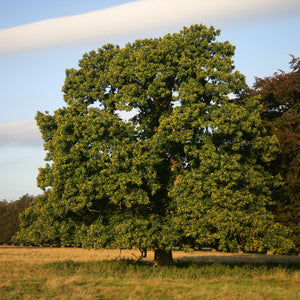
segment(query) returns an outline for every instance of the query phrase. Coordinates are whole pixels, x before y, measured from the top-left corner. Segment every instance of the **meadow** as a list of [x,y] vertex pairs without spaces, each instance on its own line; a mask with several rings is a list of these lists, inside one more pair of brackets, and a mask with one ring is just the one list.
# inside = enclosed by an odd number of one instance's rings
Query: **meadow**
[[153,252],[149,251],[147,258],[140,261],[135,260],[139,255],[139,250],[90,250],[78,248],[59,248],[7,247],[1,246],[0,251],[0,299],[221,299],[300,299],[300,256],[281,256],[257,254],[231,254],[216,252],[206,252],[196,251],[192,252],[174,251],[173,256],[175,263],[173,267],[153,267]]

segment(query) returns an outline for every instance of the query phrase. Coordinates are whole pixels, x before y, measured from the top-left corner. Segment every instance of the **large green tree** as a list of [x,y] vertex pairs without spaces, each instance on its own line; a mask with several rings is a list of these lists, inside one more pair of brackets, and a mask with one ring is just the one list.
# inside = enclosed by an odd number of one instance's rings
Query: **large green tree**
[[[63,89],[66,106],[55,111],[53,115],[38,112],[36,119],[45,143],[46,159],[49,163],[41,169],[38,178],[38,186],[47,191],[22,217],[23,227],[18,238],[38,242],[78,243],[85,247],[101,248],[108,247],[155,249],[157,263],[172,263],[171,250],[178,246],[211,246],[224,251],[271,249],[285,254],[294,246],[286,237],[288,231],[280,225],[273,222],[273,217],[266,209],[270,199],[270,188],[279,181],[264,170],[277,150],[277,138],[266,136],[260,125],[260,108],[256,98],[241,100],[229,98],[246,87],[244,76],[234,69],[232,58],[235,48],[228,42],[220,42],[215,39],[221,32],[201,25],[195,25],[174,34],[168,34],[162,38],[138,40],[123,47],[108,45],[84,55],[77,70],[73,69],[67,70]],[[132,118],[126,121],[119,117],[122,111],[132,112]]]
[[274,203],[273,209],[276,220],[292,229],[293,233],[293,240],[300,251],[300,59],[293,56],[290,62],[291,71],[289,73],[282,71],[275,73],[271,76],[263,78],[256,78],[253,88],[246,91],[246,97],[260,95],[260,101],[263,106],[261,114],[263,122],[262,124],[270,135],[275,134],[279,141],[279,152],[276,158],[269,167],[270,172],[274,175],[280,173],[283,178],[283,185],[277,188],[272,191],[272,196]]

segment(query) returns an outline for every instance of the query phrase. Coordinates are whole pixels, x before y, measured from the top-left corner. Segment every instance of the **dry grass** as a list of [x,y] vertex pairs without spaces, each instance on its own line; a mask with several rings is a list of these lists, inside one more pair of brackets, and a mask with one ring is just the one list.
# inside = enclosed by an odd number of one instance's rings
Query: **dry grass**
[[[166,268],[154,268],[149,264],[127,262],[121,259],[135,259],[139,254],[139,250],[108,250],[88,250],[77,248],[60,248],[0,247],[0,299],[186,299],[266,299],[300,299],[300,274],[299,270],[300,256],[279,256],[244,254],[230,254],[215,252],[191,252],[187,253],[179,251],[173,253],[174,259],[182,264],[170,269]],[[149,251],[147,261],[153,261],[153,252]],[[277,267],[278,264],[289,267]]]
[[[140,251],[137,249],[124,250],[114,249],[102,249],[100,250],[76,248],[60,248],[38,247],[26,247],[0,246],[0,262],[5,261],[11,261],[16,262],[20,261],[23,263],[38,264],[57,261],[73,260],[75,262],[89,262],[106,260],[129,259],[135,259],[140,256]],[[261,264],[273,262],[279,264],[287,265],[294,264],[300,264],[300,256],[273,255],[259,254],[251,254],[227,253],[219,252],[197,251],[183,252],[185,251],[173,251],[173,256],[174,260],[177,260],[190,262],[203,263],[243,264],[252,264],[256,263]],[[147,251],[147,258],[143,259],[145,261],[153,261],[154,257],[154,251]]]

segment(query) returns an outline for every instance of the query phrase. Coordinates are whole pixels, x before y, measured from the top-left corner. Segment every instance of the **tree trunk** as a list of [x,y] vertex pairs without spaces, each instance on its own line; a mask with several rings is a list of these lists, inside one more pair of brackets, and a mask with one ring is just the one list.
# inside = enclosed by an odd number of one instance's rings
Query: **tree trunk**
[[159,249],[155,250],[154,257],[154,266],[172,266],[173,264],[172,252],[171,250],[167,250],[160,248],[162,249]]

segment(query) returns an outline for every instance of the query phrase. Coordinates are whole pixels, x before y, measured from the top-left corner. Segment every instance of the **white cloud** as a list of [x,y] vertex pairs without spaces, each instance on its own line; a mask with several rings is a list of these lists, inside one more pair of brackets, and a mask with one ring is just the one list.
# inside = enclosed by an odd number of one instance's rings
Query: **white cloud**
[[15,146],[42,146],[42,140],[41,135],[37,126],[34,121],[15,121],[17,122],[5,123],[0,124],[0,147]]
[[246,0],[242,1],[238,0],[183,0],[140,0],[102,10],[69,17],[57,18],[6,29],[0,30],[0,55],[3,55],[36,49],[59,46],[91,41],[96,41],[101,45],[122,38],[128,40],[134,38],[138,38],[172,30],[177,30],[182,27],[197,23],[203,23],[208,25],[219,24],[225,22],[244,21],[248,19],[264,18],[298,12],[300,11],[300,0]]

